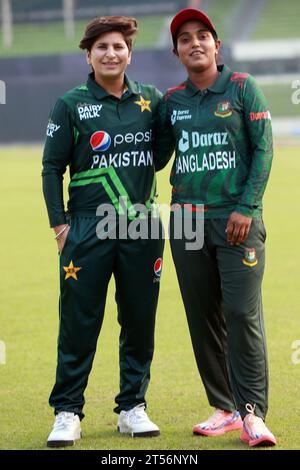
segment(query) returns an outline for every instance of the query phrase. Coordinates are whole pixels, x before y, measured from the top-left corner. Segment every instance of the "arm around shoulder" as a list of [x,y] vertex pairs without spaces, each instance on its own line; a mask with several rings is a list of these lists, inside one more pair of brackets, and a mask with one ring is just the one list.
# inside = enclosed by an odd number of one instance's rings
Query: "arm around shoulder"
[[172,127],[168,117],[167,102],[166,104],[165,98],[161,98],[157,108],[155,119],[155,126],[153,147],[154,157],[154,163],[156,171],[163,169],[167,164],[171,158],[175,149],[175,139]]

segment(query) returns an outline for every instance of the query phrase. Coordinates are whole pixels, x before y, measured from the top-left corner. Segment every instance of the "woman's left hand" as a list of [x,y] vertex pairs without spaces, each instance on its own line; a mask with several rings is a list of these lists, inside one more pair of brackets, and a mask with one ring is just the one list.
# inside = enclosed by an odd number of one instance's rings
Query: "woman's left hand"
[[246,240],[249,233],[252,220],[252,217],[248,217],[241,214],[237,212],[232,212],[229,217],[227,224],[226,230],[227,236],[227,241],[232,245],[237,245]]

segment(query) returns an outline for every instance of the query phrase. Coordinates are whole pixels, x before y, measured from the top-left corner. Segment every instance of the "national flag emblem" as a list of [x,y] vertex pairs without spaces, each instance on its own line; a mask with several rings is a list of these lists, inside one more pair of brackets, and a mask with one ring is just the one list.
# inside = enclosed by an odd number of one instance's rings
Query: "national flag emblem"
[[111,143],[111,138],[109,134],[107,132],[103,131],[97,131],[92,134],[92,135],[90,139],[90,143],[93,150],[96,151],[106,151],[109,147]]
[[256,254],[256,250],[253,248],[246,248],[244,254],[244,256],[243,263],[248,266],[255,266],[258,262],[258,260]]

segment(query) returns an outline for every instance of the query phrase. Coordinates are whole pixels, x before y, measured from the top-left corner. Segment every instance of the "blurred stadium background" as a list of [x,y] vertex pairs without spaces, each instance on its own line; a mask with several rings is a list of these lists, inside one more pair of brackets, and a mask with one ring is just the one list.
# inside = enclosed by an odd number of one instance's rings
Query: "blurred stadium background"
[[[264,285],[265,312],[270,362],[270,409],[268,423],[278,439],[278,449],[300,449],[299,419],[300,350],[293,351],[300,344],[299,275],[300,188],[299,184],[300,162],[299,156],[300,144],[299,102],[300,98],[300,0],[197,0],[191,1],[143,0],[0,0],[0,209],[1,231],[0,255],[1,271],[0,294],[0,403],[2,411],[0,422],[0,449],[43,449],[53,420],[52,412],[47,406],[47,398],[53,384],[56,354],[58,280],[55,242],[50,231],[41,190],[41,153],[49,112],[57,97],[68,89],[85,82],[88,71],[83,52],[77,47],[86,23],[95,16],[110,14],[134,15],[139,21],[140,33],[136,41],[134,59],[128,73],[132,78],[156,84],[162,91],[179,83],[185,75],[171,51],[169,28],[170,19],[178,9],[190,6],[203,8],[212,18],[223,42],[223,57],[233,69],[252,73],[260,83],[269,101],[276,139],[274,163],[265,199],[264,219],[268,229],[267,248],[268,261]],[[113,282],[110,285],[105,317],[94,365],[86,395],[87,400],[84,438],[77,449],[247,449],[240,441],[238,433],[200,441],[191,434],[191,426],[208,415],[210,410],[197,372],[169,247],[167,242],[164,257],[164,268],[157,319],[156,348],[148,396],[151,418],[161,426],[162,434],[157,440],[137,441],[117,434],[112,410],[114,395],[118,387],[118,334]],[[159,203],[168,203],[170,195],[168,169],[158,174]]]
[[185,0],[4,0],[0,0],[1,7],[0,18],[1,29],[0,48],[0,80],[6,84],[6,107],[1,109],[0,120],[0,143],[34,142],[43,140],[45,125],[50,108],[61,93],[86,80],[88,69],[78,44],[86,24],[93,17],[110,14],[122,14],[134,16],[138,19],[140,30],[135,46],[134,59],[128,74],[138,80],[153,83],[163,91],[168,87],[179,83],[184,77],[184,72],[172,54],[169,30],[170,19],[178,9],[190,6],[202,8],[212,17],[223,43],[223,58],[235,70],[252,73],[260,83],[269,101],[276,135],[300,136],[299,106],[291,101],[294,93],[297,100],[297,80],[300,75],[300,35],[299,28],[300,6],[299,0]]

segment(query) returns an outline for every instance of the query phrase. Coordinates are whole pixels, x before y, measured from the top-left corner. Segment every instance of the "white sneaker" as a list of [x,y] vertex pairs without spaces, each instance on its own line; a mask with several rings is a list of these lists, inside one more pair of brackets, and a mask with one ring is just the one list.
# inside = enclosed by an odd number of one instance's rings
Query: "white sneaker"
[[145,411],[145,405],[146,404],[142,403],[128,411],[123,411],[119,414],[118,423],[118,431],[122,433],[127,433],[134,437],[149,437],[158,436],[160,433],[160,431],[156,424],[150,421]]
[[78,416],[71,412],[59,412],[56,416],[54,424],[53,429],[50,434],[47,441],[47,447],[63,447],[70,446],[74,445],[76,440],[81,438],[81,433],[80,420]]

